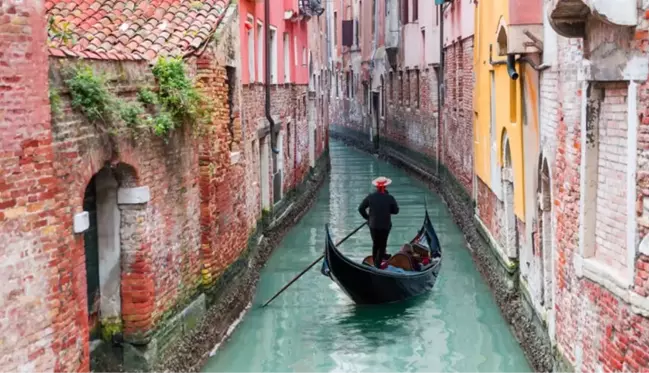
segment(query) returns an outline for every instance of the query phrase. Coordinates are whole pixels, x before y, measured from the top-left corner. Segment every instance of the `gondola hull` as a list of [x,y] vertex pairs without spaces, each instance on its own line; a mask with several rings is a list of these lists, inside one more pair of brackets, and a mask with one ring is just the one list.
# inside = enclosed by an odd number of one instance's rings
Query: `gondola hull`
[[433,263],[421,271],[410,271],[406,273],[398,273],[380,269],[364,264],[353,261],[343,255],[336,247],[331,238],[328,227],[325,249],[325,257],[321,271],[325,276],[330,277],[356,304],[378,304],[398,302],[420,295],[431,290],[434,286],[441,268],[441,251],[436,234],[427,213],[424,224],[412,243],[417,243],[429,249],[434,259]]

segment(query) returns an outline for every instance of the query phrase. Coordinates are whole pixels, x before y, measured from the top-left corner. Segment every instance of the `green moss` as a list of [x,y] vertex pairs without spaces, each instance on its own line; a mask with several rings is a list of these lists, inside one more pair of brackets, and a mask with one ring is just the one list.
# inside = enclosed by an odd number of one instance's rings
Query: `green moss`
[[51,112],[52,116],[55,116],[61,113],[61,99],[59,93],[57,89],[50,86],[49,91],[49,96]]
[[111,343],[114,336],[122,332],[122,323],[121,318],[116,317],[112,317],[101,320],[101,336],[104,341]]

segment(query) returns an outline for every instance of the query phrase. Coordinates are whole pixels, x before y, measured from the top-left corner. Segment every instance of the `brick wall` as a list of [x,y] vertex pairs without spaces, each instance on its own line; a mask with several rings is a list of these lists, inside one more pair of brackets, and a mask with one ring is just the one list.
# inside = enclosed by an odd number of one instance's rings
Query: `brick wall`
[[[605,285],[591,275],[584,276],[579,254],[584,242],[580,241],[580,203],[597,206],[597,211],[589,216],[596,219],[596,243],[594,261],[613,265],[614,270],[621,270],[626,263],[626,242],[627,218],[626,209],[618,210],[618,206],[626,206],[626,154],[627,120],[632,115],[638,115],[637,224],[637,243],[647,235],[647,223],[643,218],[645,211],[641,203],[646,195],[647,133],[646,109],[648,105],[647,82],[638,83],[638,113],[629,113],[627,107],[627,84],[607,83],[600,87],[604,93],[599,119],[598,166],[595,170],[598,190],[592,201],[586,201],[580,190],[580,179],[593,180],[593,173],[580,174],[582,147],[588,146],[581,141],[581,101],[588,93],[582,90],[577,72],[584,58],[584,48],[595,47],[604,39],[610,40],[611,32],[602,33],[594,23],[587,43],[579,39],[558,38],[557,63],[541,75],[541,128],[543,155],[549,159],[552,193],[553,231],[555,296],[555,335],[559,350],[576,371],[641,371],[649,369],[649,319],[630,304],[647,295],[647,256],[638,252],[635,259],[635,283],[631,289],[620,289],[610,281]],[[623,45],[646,51],[649,44],[646,31],[649,22],[642,19],[634,40]],[[621,274],[612,271],[618,281]]]
[[199,162],[200,166],[201,228],[201,248],[203,264],[202,283],[209,287],[228,266],[237,259],[247,243],[247,239],[258,215],[256,210],[250,211],[247,202],[249,189],[239,187],[245,185],[247,162],[244,146],[244,136],[238,108],[239,103],[236,97],[229,98],[229,91],[238,86],[236,75],[228,76],[228,68],[214,60],[210,54],[205,54],[197,62],[197,73],[205,93],[214,102],[212,123],[214,130],[207,135],[201,143]]
[[[386,101],[388,105],[386,109],[386,119],[382,124],[381,135],[398,144],[414,151],[420,152],[433,159],[437,159],[437,129],[438,125],[437,118],[438,97],[437,90],[437,70],[431,67],[421,70],[411,70],[409,84],[405,71],[403,81],[403,95],[412,99],[409,105],[399,99],[402,94],[398,73],[388,74],[385,80]],[[417,84],[417,76],[419,72],[419,81]]]
[[444,106],[442,129],[441,133],[442,155],[441,161],[462,185],[468,195],[472,195],[473,165],[473,89],[474,85],[473,68],[473,37],[469,37],[453,44],[445,49],[444,79],[446,90],[444,100]]
[[[121,220],[117,222],[121,238],[119,245],[121,256],[121,308],[125,341],[131,342],[146,341],[158,320],[178,302],[190,296],[200,286],[200,244],[198,166],[197,150],[189,126],[173,134],[167,142],[153,134],[141,133],[136,141],[128,133],[113,138],[103,134],[80,113],[72,109],[65,85],[59,84],[62,60],[52,59],[51,65],[53,80],[61,92],[62,113],[55,118],[52,128],[57,178],[64,182],[68,208],[71,214],[83,212],[84,206],[84,193],[92,177],[107,167],[113,173],[119,188],[149,186],[150,200],[145,204],[119,205]],[[117,92],[124,98],[133,99],[138,87],[154,85],[153,77],[146,63],[117,63],[97,61],[91,65],[97,72],[117,76],[116,71],[126,71],[124,79],[115,83],[121,89]],[[76,234],[74,238],[74,257],[84,258],[85,234]],[[84,296],[77,299],[77,307],[86,308],[86,300]],[[79,289],[86,289],[85,279],[76,278]],[[86,270],[83,264],[78,272],[85,277]]]
[[[291,85],[277,85],[271,86],[271,115],[278,120],[275,124],[279,125],[282,136],[283,176],[283,188],[285,193],[301,183],[309,167],[309,155],[306,86],[290,84]],[[265,113],[265,87],[261,84],[252,84],[243,86],[243,114],[247,145],[250,149],[251,169],[253,183],[260,183],[259,142],[257,131],[268,125]],[[254,199],[254,211],[261,215],[261,198],[260,189],[257,189]],[[273,201],[272,174],[272,161],[269,160],[269,179],[270,197]],[[322,128],[322,122],[317,124],[318,128]]]
[[627,83],[605,85],[597,138],[598,144],[597,194],[595,203],[597,207],[596,212],[595,234],[596,238],[595,257],[618,270],[626,269],[626,247],[619,243],[626,241],[626,170],[627,158],[626,154],[627,126]]
[[3,259],[0,265],[0,279],[4,285],[0,293],[3,304],[0,314],[0,361],[5,369],[12,371],[22,369],[38,371],[53,370],[75,371],[88,365],[88,347],[75,337],[88,331],[80,320],[85,317],[85,308],[76,307],[74,300],[84,296],[74,281],[83,262],[74,256],[69,216],[61,182],[55,178],[54,160],[48,99],[46,39],[46,20],[42,3],[28,1],[21,4],[5,1],[0,6],[0,112],[0,194],[0,253]]

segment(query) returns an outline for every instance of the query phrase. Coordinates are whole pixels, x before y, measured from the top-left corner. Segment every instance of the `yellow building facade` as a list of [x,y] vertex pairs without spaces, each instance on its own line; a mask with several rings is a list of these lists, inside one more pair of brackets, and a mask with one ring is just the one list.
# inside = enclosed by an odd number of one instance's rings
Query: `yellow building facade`
[[[474,134],[475,160],[474,164],[476,176],[502,201],[507,198],[503,185],[503,180],[513,183],[513,210],[517,218],[522,222],[526,222],[526,193],[530,192],[526,184],[526,167],[533,167],[537,159],[528,159],[534,153],[538,154],[539,139],[538,106],[539,101],[538,82],[538,72],[526,64],[520,62],[520,55],[511,51],[526,52],[517,48],[517,44],[525,44],[516,25],[512,25],[509,11],[518,9],[511,4],[511,0],[478,1],[475,20],[474,70],[476,77],[476,86],[474,92]],[[526,152],[525,146],[535,148],[530,151]]]

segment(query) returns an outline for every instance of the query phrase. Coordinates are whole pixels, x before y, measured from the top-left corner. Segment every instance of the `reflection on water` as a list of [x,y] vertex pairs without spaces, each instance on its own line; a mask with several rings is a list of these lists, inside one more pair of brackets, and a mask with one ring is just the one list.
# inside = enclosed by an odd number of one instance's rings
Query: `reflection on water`
[[[246,372],[267,371],[368,372],[467,371],[501,371],[521,372],[530,370],[521,350],[501,316],[487,286],[480,277],[466,248],[463,236],[452,220],[442,201],[404,173],[373,157],[331,142],[332,171],[330,181],[318,195],[314,207],[287,236],[272,256],[262,273],[252,308],[230,338],[206,364],[203,371],[237,371]],[[370,181],[380,173],[394,180],[390,190],[400,205],[401,211],[393,220],[394,226],[389,238],[389,250],[394,251],[413,236],[421,225],[424,214],[423,199],[427,199],[428,210],[440,239],[444,257],[440,276],[431,292],[405,302],[379,306],[357,306],[330,280],[321,275],[318,264],[265,308],[259,308],[262,304],[323,252],[325,239],[324,225],[329,223],[335,242],[363,222],[357,211],[358,204],[372,188]],[[347,255],[358,260],[371,253],[371,239],[365,227],[339,248]]]

